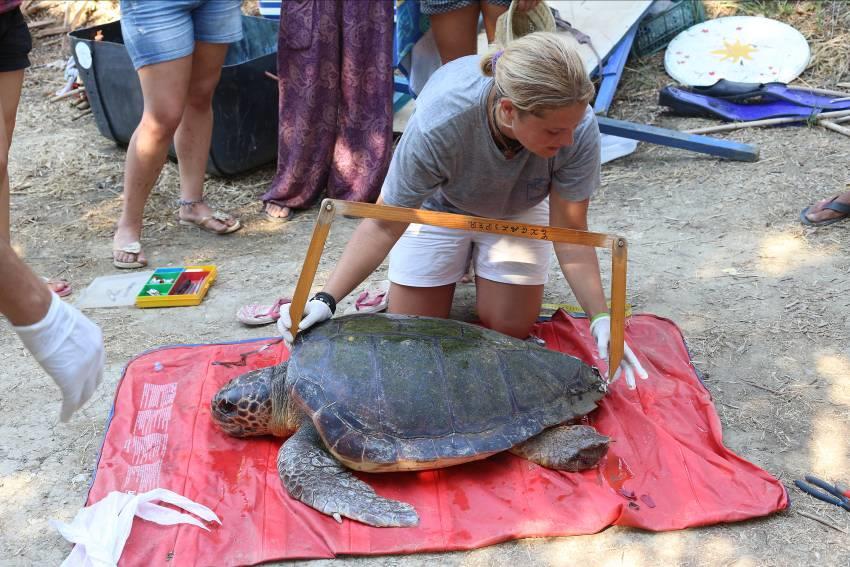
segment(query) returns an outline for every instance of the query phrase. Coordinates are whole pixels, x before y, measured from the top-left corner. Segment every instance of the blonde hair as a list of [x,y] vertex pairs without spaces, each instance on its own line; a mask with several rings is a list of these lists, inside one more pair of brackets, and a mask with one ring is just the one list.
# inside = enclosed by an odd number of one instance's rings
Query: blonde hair
[[518,110],[534,113],[575,104],[587,104],[594,96],[594,89],[579,55],[576,41],[569,36],[545,32],[535,32],[515,40],[503,49],[493,50],[481,58],[480,65],[483,75],[495,77],[496,98],[508,97]]

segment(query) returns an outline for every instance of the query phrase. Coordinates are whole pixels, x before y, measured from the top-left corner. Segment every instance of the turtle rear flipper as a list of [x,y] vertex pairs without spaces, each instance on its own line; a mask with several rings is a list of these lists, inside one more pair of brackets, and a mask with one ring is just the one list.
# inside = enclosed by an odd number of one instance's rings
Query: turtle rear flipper
[[356,477],[326,450],[313,424],[306,421],[281,447],[278,457],[277,465],[284,487],[290,495],[311,507],[340,521],[340,515],[377,527],[415,527],[419,521],[416,511],[410,504],[381,497],[367,484]]
[[595,466],[606,453],[610,442],[610,438],[600,434],[592,427],[585,425],[563,425],[550,428],[533,437],[527,441],[512,448],[510,452],[550,469],[563,470],[573,472],[587,469]]

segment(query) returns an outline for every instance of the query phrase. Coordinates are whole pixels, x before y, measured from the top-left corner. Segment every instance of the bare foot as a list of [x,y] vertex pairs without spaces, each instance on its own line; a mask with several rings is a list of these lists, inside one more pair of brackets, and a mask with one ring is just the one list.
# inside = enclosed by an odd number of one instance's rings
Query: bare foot
[[113,261],[116,267],[131,267],[129,266],[119,266],[118,264],[132,265],[133,264],[141,264],[133,267],[141,267],[147,264],[147,259],[143,252],[139,243],[140,237],[140,231],[128,228],[117,227],[115,233],[113,241]]
[[230,215],[224,216],[214,216],[214,212],[205,201],[195,201],[190,205],[181,205],[178,214],[180,220],[198,224],[202,219],[206,219],[204,228],[209,231],[220,234],[225,234],[232,231],[232,227],[236,226],[239,221]]
[[850,207],[850,191],[835,197],[829,198],[822,200],[811,206],[805,214],[805,218],[811,222],[816,224],[828,220],[844,218],[847,214],[824,207],[833,202],[845,205]]
[[265,202],[264,211],[267,216],[273,220],[284,221],[288,220],[292,217],[292,212],[290,208],[276,204],[272,202]]

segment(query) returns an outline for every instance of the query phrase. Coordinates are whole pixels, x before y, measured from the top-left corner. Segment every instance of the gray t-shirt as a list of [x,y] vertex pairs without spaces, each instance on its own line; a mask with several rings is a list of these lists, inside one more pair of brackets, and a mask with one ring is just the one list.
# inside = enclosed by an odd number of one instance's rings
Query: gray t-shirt
[[506,159],[493,140],[488,125],[486,98],[494,79],[481,75],[477,56],[467,56],[446,64],[432,75],[416,102],[416,108],[394,153],[382,190],[383,201],[389,205],[498,218],[506,218],[523,212],[543,201],[552,189],[567,200],[580,201],[589,198],[600,185],[600,134],[595,116],[589,106],[575,132],[573,145],[561,149],[554,158],[546,159],[524,149],[512,159]]

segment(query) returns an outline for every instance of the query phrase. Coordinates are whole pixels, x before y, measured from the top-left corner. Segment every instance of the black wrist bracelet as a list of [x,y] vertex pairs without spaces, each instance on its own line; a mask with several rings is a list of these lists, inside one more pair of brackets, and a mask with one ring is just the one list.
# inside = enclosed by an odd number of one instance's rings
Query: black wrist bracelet
[[330,310],[332,315],[335,314],[336,308],[336,301],[334,297],[328,293],[324,292],[317,292],[311,300],[316,300],[320,301],[324,303],[328,306]]

